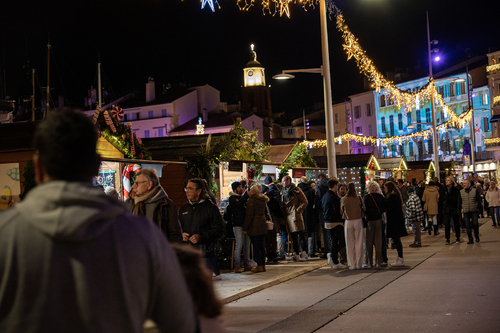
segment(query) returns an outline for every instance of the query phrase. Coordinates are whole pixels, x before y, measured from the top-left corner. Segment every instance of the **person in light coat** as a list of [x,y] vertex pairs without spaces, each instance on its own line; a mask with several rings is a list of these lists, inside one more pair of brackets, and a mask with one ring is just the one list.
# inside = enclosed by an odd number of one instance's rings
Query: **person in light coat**
[[[287,175],[283,177],[282,182],[283,186],[282,193],[282,204],[283,212],[286,228],[292,239],[295,255],[291,258],[294,260],[299,260],[304,261],[308,260],[308,256],[305,250],[307,249],[306,245],[304,232],[305,228],[302,214],[308,204],[307,199],[302,190],[296,186],[291,181],[291,177]],[[302,248],[302,255],[300,255],[300,248]],[[300,247],[299,243],[298,239],[300,239]]]
[[365,241],[364,236],[363,216],[366,209],[363,200],[357,193],[354,183],[350,182],[347,189],[347,193],[341,200],[341,212],[344,219],[346,220],[345,225],[345,232],[346,250],[348,261],[349,269],[361,269],[364,261],[364,245]]
[[434,227],[434,236],[439,234],[438,228],[437,217],[439,211],[438,207],[439,199],[439,189],[432,180],[426,187],[423,194],[422,200],[424,203],[424,209],[427,213],[427,231],[430,236]]
[[497,185],[496,181],[491,181],[489,185],[489,188],[486,194],[485,198],[489,205],[490,216],[492,217],[493,226],[499,225],[500,227],[500,191],[497,187]]

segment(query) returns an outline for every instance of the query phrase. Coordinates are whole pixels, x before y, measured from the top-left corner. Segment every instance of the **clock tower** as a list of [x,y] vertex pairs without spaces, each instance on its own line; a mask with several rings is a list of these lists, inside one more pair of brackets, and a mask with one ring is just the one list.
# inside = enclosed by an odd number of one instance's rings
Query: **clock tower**
[[270,90],[265,81],[265,71],[260,62],[257,61],[257,55],[254,49],[253,43],[251,46],[251,60],[246,65],[244,69],[244,85],[242,88],[242,106],[243,110],[252,112],[264,118],[271,117],[272,113],[270,98]]

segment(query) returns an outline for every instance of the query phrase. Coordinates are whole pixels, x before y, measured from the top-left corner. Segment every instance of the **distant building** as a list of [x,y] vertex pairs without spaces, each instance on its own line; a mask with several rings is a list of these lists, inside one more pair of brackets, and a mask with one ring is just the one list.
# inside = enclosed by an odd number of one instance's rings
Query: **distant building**
[[[366,136],[377,137],[377,121],[374,91],[365,92],[349,96],[350,102],[350,109],[348,113],[347,125],[349,133]],[[355,154],[372,153],[378,157],[378,153],[376,147],[368,143],[358,142],[354,140],[350,140],[349,147],[349,154]]]
[[[491,122],[492,138],[500,138],[500,50],[492,53],[487,54],[488,59],[487,74],[489,91],[489,95],[491,106]],[[494,155],[494,160],[500,159],[500,143],[495,143],[489,144],[486,150],[491,151]]]

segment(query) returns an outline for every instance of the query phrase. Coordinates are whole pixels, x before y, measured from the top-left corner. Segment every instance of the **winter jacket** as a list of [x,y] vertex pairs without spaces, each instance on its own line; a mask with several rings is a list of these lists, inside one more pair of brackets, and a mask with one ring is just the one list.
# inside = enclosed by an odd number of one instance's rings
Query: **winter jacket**
[[404,186],[399,188],[404,204],[408,199],[408,188],[405,184]]
[[90,184],[78,182],[52,181],[34,187],[24,200],[11,209],[0,214],[0,332],[142,332],[145,320],[152,317],[161,331],[194,332],[197,320],[193,303],[175,254],[163,233],[152,223],[143,217],[128,214],[126,205]]
[[481,198],[479,193],[476,189],[476,188],[471,186],[468,188],[463,188],[460,192],[459,202],[461,206],[464,213],[478,212],[477,211],[479,201],[480,203]]
[[231,213],[230,220],[232,221],[233,227],[242,227],[245,218],[246,210],[246,203],[249,197],[247,191],[242,195],[237,194],[233,193],[229,199],[229,204],[228,206]]
[[198,243],[193,245],[206,253],[213,253],[216,241],[223,235],[224,227],[218,207],[208,199],[202,200],[195,202],[191,202],[189,199],[179,210],[179,216],[183,232],[187,233],[191,236],[195,234],[199,234],[200,238]]
[[360,196],[352,197],[345,195],[341,200],[341,209],[342,217],[346,220],[352,220],[361,219],[364,215],[366,209],[362,200]]
[[398,193],[392,193],[386,197],[386,201],[387,213],[386,212],[387,220],[387,238],[407,236],[407,233],[405,225],[405,220],[402,208],[402,202]]
[[322,221],[324,215],[322,210],[323,208],[322,203],[322,199],[325,194],[329,192],[328,182],[328,178],[323,178],[318,182],[316,186],[315,197],[315,204],[317,212],[320,222]]
[[439,190],[437,186],[427,186],[424,191],[423,195],[422,200],[425,204],[424,205],[424,211],[426,211],[428,215],[438,215]]
[[314,207],[315,205],[315,192],[309,183],[300,183],[298,186],[303,192],[306,197],[308,204],[305,209],[303,213],[303,217],[305,229],[306,232],[314,232],[318,224],[318,216],[316,215],[316,211]]
[[371,193],[364,196],[364,202],[366,209],[365,213],[368,221],[374,221],[382,219],[382,213],[387,212],[386,204],[384,196],[378,193]]
[[332,191],[329,190],[322,198],[322,208],[324,220],[325,223],[341,223],[343,224],[345,220],[342,217],[340,210],[340,199],[338,195]]
[[497,187],[495,190],[487,190],[485,198],[488,203],[489,203],[489,207],[499,207],[500,205],[500,191]]
[[420,199],[418,197],[415,193],[410,193],[409,197],[406,203],[406,216],[408,220],[409,223],[416,223],[419,225],[424,219],[424,213],[422,208]]
[[261,194],[255,194],[248,199],[246,206],[246,214],[245,219],[243,225],[243,231],[247,232],[248,236],[254,236],[265,235],[268,231],[266,222],[267,218],[266,204],[269,202],[269,198],[265,195]]
[[458,189],[453,186],[449,187],[445,185],[439,192],[439,203],[442,205],[444,214],[457,214],[460,212],[459,199],[460,193]]
[[289,233],[305,230],[302,214],[308,203],[307,199],[302,191],[292,183],[288,189],[283,188],[282,193],[288,190],[290,193],[290,197],[288,201],[285,201],[285,196],[282,196],[283,203],[282,201],[283,214],[286,226]]
[[161,186],[158,187],[151,190],[156,192],[151,198],[146,201],[140,203],[134,204],[134,201],[131,201],[131,212],[135,210],[137,205],[144,205],[144,209],[139,209],[138,215],[145,216],[155,223],[166,235],[170,242],[182,242],[182,233],[178,215],[178,211],[176,206],[173,201],[169,199],[167,194]]

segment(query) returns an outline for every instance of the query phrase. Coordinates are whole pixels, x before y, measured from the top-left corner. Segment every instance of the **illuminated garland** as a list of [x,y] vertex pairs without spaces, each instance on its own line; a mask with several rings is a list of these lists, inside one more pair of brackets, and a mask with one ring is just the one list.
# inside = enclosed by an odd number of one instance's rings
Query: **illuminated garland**
[[489,144],[500,143],[500,138],[492,138],[490,139],[485,139],[484,142],[485,144]]
[[[308,8],[315,8],[319,3],[319,1],[325,1],[327,8],[328,12],[332,14],[335,6],[331,0],[261,0],[262,10],[265,16],[266,12],[274,16],[279,13],[280,18],[284,14],[290,19],[290,12],[289,5],[290,3],[297,4],[301,5],[303,9],[307,11]],[[255,5],[256,0],[236,0],[237,5],[240,10],[248,11],[252,7]]]
[[495,96],[493,99],[493,104],[495,104],[499,102],[500,102],[500,96]]
[[500,64],[495,64],[493,65],[487,66],[486,69],[487,72],[491,72],[497,70],[499,70],[500,68]]
[[218,4],[217,0],[200,0],[201,4],[201,9],[204,9],[205,6],[208,2],[209,7],[211,8],[212,12],[215,12],[215,5],[217,5],[218,9],[220,9],[220,5]]
[[[432,136],[432,128],[407,135],[384,138],[378,138],[370,136],[357,135],[348,133],[335,137],[333,142],[340,144],[344,141],[351,140],[365,144],[377,145],[384,144],[396,144],[401,145],[405,142],[412,140],[427,139]],[[444,133],[449,127],[455,127],[462,128],[471,121],[472,114],[472,110],[468,110],[459,116],[454,115],[457,119],[451,119],[435,128]],[[327,146],[327,140],[316,140],[314,141],[303,141],[301,144],[311,148],[321,148]],[[452,111],[451,114],[455,114]]]

